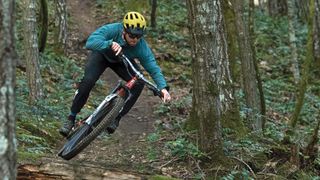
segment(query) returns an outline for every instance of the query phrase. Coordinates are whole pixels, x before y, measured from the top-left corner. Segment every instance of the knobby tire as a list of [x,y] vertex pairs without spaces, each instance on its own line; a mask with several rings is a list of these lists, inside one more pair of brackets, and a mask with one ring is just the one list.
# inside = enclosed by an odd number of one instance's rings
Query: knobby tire
[[[123,107],[125,102],[124,98],[117,96],[107,107],[103,108],[99,111],[95,117],[100,119],[97,122],[101,121],[96,126],[92,128],[91,132],[85,136],[81,135],[84,133],[88,133],[88,131],[86,130],[81,130],[81,128],[88,128],[84,125],[88,126],[86,123],[82,124],[72,135],[65,144],[63,148],[60,150],[59,154],[63,159],[68,160],[69,160],[75,156],[79,153],[93,141],[101,132],[107,128],[110,124],[118,115],[120,111]],[[69,144],[73,141],[77,141],[79,142]],[[71,149],[71,150],[66,152],[67,149]],[[79,139],[74,139],[72,138],[81,138]],[[80,135],[78,134],[77,136],[77,133],[81,133]],[[75,147],[69,147],[71,146],[69,145],[73,146]]]

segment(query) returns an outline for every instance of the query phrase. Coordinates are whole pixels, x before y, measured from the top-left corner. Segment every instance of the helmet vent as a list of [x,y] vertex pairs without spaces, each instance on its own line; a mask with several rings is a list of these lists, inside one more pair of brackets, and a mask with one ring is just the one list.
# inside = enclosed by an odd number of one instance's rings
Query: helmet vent
[[143,34],[145,33],[146,25],[146,21],[144,17],[140,13],[136,12],[129,12],[124,16],[123,21],[123,26],[127,32],[138,34]]

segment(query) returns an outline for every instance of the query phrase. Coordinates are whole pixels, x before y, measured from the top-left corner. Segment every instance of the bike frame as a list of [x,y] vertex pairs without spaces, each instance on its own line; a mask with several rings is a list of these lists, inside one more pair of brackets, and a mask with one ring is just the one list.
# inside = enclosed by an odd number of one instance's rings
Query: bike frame
[[[125,65],[129,73],[132,77],[132,79],[125,83],[122,81],[119,82],[115,89],[107,96],[105,98],[91,115],[86,119],[82,120],[77,123],[79,126],[67,137],[67,141],[63,147],[59,152],[58,155],[67,160],[69,160],[79,153],[95,139],[111,122],[113,120],[121,113],[125,104],[132,96],[130,89],[132,89],[139,80],[145,83],[146,87],[153,91],[154,95],[161,97],[163,97],[161,91],[157,89],[155,85],[154,85],[146,79],[144,77],[133,65],[127,57],[121,53],[120,58]],[[133,71],[134,75],[130,74],[130,73],[129,68]]]
[[[124,63],[129,73],[129,71],[128,66],[134,72],[134,76],[132,76],[132,79],[128,81],[124,84],[123,81],[120,81],[114,90],[112,90],[111,94],[106,97],[100,104],[96,109],[85,121],[89,126],[93,123],[92,120],[95,115],[106,105],[111,102],[112,99],[118,96],[125,98],[127,102],[131,97],[131,94],[130,89],[132,89],[139,80],[144,82],[147,86],[147,87],[155,93],[153,94],[162,97],[162,93],[158,90],[156,86],[154,85],[144,77],[142,73],[136,69],[129,59],[122,53],[121,55],[120,53],[120,58]],[[128,95],[127,97],[125,96]]]

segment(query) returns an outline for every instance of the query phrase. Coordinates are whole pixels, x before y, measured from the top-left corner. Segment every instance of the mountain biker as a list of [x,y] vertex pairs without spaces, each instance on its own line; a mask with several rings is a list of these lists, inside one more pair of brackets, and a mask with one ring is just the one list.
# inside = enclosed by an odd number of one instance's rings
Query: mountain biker
[[[123,63],[119,61],[117,56],[121,51],[131,60],[136,58],[151,76],[154,81],[163,94],[163,101],[167,102],[171,100],[171,97],[169,93],[169,88],[159,66],[158,66],[153,54],[147,43],[143,37],[146,31],[146,20],[139,12],[128,12],[124,17],[122,23],[113,23],[104,25],[93,32],[88,38],[86,44],[87,49],[91,50],[85,69],[84,76],[76,92],[71,108],[71,112],[67,119],[63,124],[59,131],[63,136],[67,136],[73,127],[75,123],[76,116],[84,106],[94,85],[106,68],[109,67],[119,76],[126,81],[130,80],[131,77]],[[139,82],[131,91],[133,97],[128,101],[126,103],[123,109],[119,115],[107,129],[110,134],[113,133],[118,126],[121,118],[123,116],[129,111],[136,101],[141,93],[144,86],[144,83]],[[131,61],[138,70],[139,68],[135,62],[136,61]]]

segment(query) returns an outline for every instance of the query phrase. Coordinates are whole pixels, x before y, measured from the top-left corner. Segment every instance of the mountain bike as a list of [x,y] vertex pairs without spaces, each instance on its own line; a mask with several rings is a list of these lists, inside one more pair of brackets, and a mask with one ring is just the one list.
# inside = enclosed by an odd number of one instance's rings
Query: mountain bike
[[[67,137],[67,141],[58,153],[58,157],[59,156],[66,160],[70,160],[79,153],[91,143],[101,132],[106,131],[106,129],[114,120],[121,112],[125,104],[131,97],[130,89],[131,89],[135,86],[137,82],[141,81],[145,83],[146,87],[153,91],[154,95],[162,98],[162,94],[160,90],[152,83],[145,78],[142,73],[135,68],[128,57],[126,57],[122,52],[119,56],[119,60],[123,62],[132,79],[126,82],[120,81],[116,86],[111,92],[100,104],[91,115],[84,119],[76,123],[76,126]],[[133,71],[134,75],[130,74],[129,67]]]

